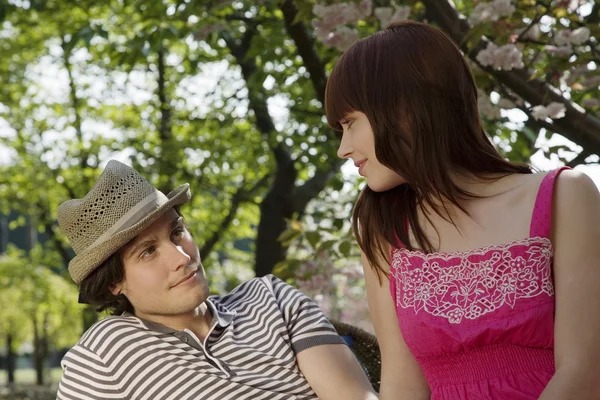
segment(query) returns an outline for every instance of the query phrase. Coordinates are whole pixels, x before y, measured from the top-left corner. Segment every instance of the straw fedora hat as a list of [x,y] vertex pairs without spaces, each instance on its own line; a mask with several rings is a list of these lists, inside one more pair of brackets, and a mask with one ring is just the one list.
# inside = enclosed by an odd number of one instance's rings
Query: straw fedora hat
[[70,262],[68,269],[73,280],[79,284],[107,259],[173,207],[185,204],[191,196],[188,184],[180,185],[166,196],[152,185],[134,169],[116,160],[111,160],[90,191],[84,198],[68,200],[60,205],[57,212],[59,225],[66,235],[76,255]]

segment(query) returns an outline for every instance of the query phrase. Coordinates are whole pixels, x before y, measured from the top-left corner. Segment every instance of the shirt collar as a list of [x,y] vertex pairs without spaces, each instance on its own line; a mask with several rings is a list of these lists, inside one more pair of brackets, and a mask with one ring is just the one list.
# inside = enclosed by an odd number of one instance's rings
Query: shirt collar
[[[228,310],[223,306],[219,304],[218,307],[210,300],[208,299],[204,302],[211,313],[212,317],[211,327],[215,325],[225,328],[231,324],[235,313]],[[148,330],[164,333],[177,333],[178,331],[159,323],[140,318],[131,313],[126,312],[122,316],[137,317]]]

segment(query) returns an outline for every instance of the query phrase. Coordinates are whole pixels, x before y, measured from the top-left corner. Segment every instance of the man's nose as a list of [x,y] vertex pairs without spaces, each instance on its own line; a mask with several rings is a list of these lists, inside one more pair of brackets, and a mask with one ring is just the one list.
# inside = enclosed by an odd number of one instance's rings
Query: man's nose
[[171,261],[172,259],[172,265],[175,270],[179,269],[186,266],[190,262],[191,258],[181,246],[173,243],[170,247],[170,251],[168,252],[168,256]]

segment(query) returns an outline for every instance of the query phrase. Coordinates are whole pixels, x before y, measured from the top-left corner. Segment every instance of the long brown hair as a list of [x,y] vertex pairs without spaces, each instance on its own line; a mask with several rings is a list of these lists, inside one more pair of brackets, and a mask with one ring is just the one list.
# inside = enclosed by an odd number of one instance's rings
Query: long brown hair
[[[326,91],[325,110],[329,125],[335,129],[342,130],[339,121],[353,111],[360,111],[366,115],[373,130],[376,156],[379,162],[404,178],[408,182],[384,192],[376,192],[365,186],[358,198],[353,210],[353,230],[359,245],[378,275],[387,273],[378,263],[378,259],[389,260],[385,244],[395,247],[401,244],[410,249],[419,248],[428,253],[436,251],[418,223],[417,211],[428,205],[440,216],[453,222],[443,203],[448,201],[466,213],[458,199],[478,197],[458,187],[450,177],[453,172],[468,173],[483,179],[517,173],[531,173],[529,166],[507,162],[495,148],[483,130],[477,107],[477,89],[470,70],[457,46],[443,32],[429,25],[412,21],[402,21],[355,43],[337,62],[328,80]],[[409,227],[415,238],[417,247],[413,246],[409,238]]]

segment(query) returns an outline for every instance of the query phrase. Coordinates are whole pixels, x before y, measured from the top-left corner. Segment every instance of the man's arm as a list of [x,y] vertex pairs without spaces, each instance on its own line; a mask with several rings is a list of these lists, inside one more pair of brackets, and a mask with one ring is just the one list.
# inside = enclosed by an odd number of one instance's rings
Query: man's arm
[[298,365],[310,385],[321,400],[337,400],[341,399],[356,400],[376,399],[377,397],[364,372],[352,352],[341,338],[316,304],[306,296],[294,288],[273,276],[269,276],[277,302],[287,325],[292,347],[296,353]]
[[115,389],[114,381],[107,372],[107,368],[100,358],[93,352],[81,345],[76,345],[66,354],[61,363],[62,364],[63,372],[59,385],[57,395],[57,400],[87,400],[110,399],[124,399],[123,395]]
[[365,400],[378,399],[368,379],[349,347],[343,344],[323,345],[309,348],[297,354],[297,358],[299,367],[320,400],[327,400],[343,399],[354,400]]

